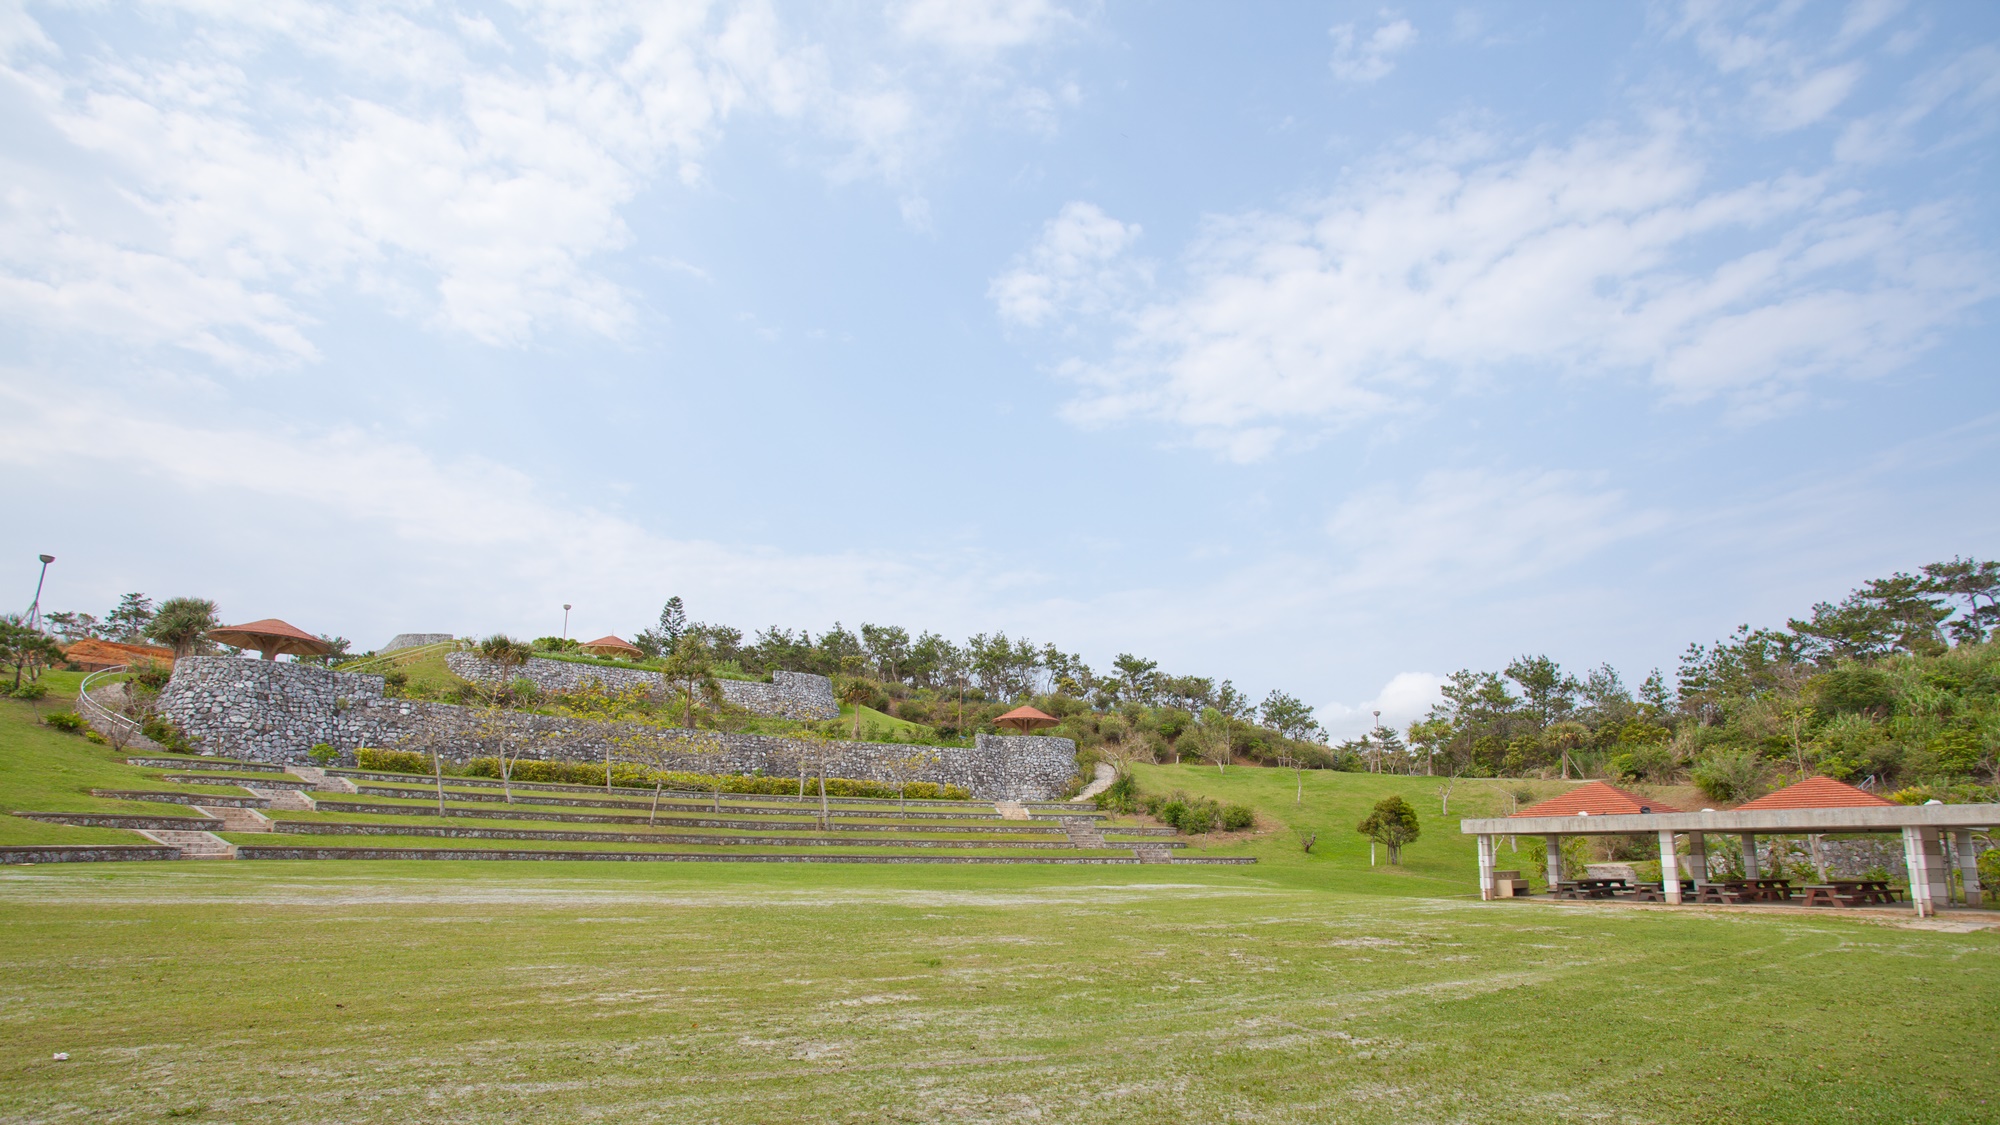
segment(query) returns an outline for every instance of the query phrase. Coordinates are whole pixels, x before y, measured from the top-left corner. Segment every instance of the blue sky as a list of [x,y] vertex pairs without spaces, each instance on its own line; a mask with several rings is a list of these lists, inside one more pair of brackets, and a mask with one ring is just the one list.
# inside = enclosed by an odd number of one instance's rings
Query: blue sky
[[10,516],[0,534],[25,606],[39,551],[56,554],[44,605],[102,612],[125,590],[213,596],[230,619],[278,616],[373,647],[399,631],[551,633],[630,633],[679,593],[697,617],[745,627],[879,623],[1050,639],[1103,667],[1117,651],[1306,698],[1335,731],[1418,714],[1442,674],[1543,651],[1574,667],[1609,660],[1631,680],[1743,622],[1770,624],[1886,571],[1999,548],[1994,134],[2000,119],[2000,9],[1988,4],[1158,5],[1011,0],[848,4],[372,5],[0,3],[0,449]]

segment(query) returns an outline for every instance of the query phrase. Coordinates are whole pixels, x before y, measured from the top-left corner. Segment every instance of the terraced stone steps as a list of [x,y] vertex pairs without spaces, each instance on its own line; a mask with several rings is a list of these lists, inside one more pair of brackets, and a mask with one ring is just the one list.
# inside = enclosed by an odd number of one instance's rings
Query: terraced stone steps
[[593,823],[718,828],[757,831],[807,830],[836,833],[898,832],[917,833],[1014,833],[1048,836],[1061,830],[1056,825],[1039,825],[904,823],[834,823],[822,829],[814,821],[728,818],[663,809],[657,817],[635,814],[585,813],[539,810],[529,806],[502,806],[498,808],[465,808],[447,804],[441,815],[435,805],[386,805],[324,799],[317,803],[321,812],[418,817],[545,821],[555,823]]
[[247,795],[192,793],[168,791],[139,791],[96,789],[89,790],[92,796],[108,799],[216,807],[265,808],[269,803],[266,798]]
[[313,788],[313,783],[294,777],[281,775],[235,777],[230,776],[184,775],[162,774],[160,780],[183,784],[250,787],[271,790],[307,790]]
[[304,766],[293,766],[288,768],[288,772],[297,777],[310,783],[312,788],[317,791],[354,793],[359,791],[354,782],[345,777],[332,776],[323,768]]
[[1104,836],[1091,821],[1079,818],[1064,818],[1061,823],[1072,845],[1078,847],[1100,848],[1107,846]]
[[198,810],[221,822],[220,831],[262,833],[271,831],[272,820],[255,809],[230,807],[210,808],[196,806]]
[[917,856],[786,853],[695,853],[525,850],[505,849],[447,849],[241,845],[236,857],[243,860],[311,859],[326,860],[390,859],[575,861],[579,860],[665,862],[1017,865],[1132,865],[1144,862],[1170,862],[1180,864],[1245,865],[1256,863],[1251,857],[1187,857],[1150,860],[1120,856]]
[[[816,835],[702,835],[679,832],[601,832],[308,821],[276,821],[272,830],[288,835],[333,835],[430,836],[464,839],[533,840],[576,842],[641,843],[690,846],[789,847],[866,847],[1070,850],[1080,847],[1104,847],[1103,843],[1078,845],[1071,839],[930,839],[903,837],[845,838]],[[1181,849],[1188,845],[1177,841],[1158,846]]]
[[236,846],[210,832],[196,831],[144,830],[140,833],[157,843],[176,849],[181,859],[233,859],[237,857]]
[[[877,808],[833,808],[828,811],[832,818],[977,821],[1009,819],[1028,820],[1029,816],[1007,817],[975,807],[958,812],[904,811],[878,804]],[[517,796],[511,804],[563,807],[645,810],[652,808],[651,799],[629,800],[596,797],[548,796],[537,794]],[[819,818],[817,803],[801,806],[795,803],[741,803],[726,796],[721,805],[721,812],[786,817]],[[363,785],[358,787],[358,795],[435,801],[436,787]],[[445,793],[447,802],[509,804],[503,793],[452,789],[448,781]],[[663,799],[658,805],[661,811],[715,812],[716,802],[712,799]]]
[[273,764],[222,759],[177,758],[164,757],[126,757],[125,764],[147,768],[186,769],[282,774],[286,771],[284,767]]
[[272,790],[257,786],[244,786],[254,795],[262,797],[269,802],[267,807],[274,810],[305,811],[314,811],[317,807],[316,801],[305,792],[294,789]]
[[15,811],[11,815],[40,822],[82,827],[100,827],[132,830],[201,831],[213,832],[224,830],[225,824],[222,819],[211,816],[190,816],[22,811]]
[[[651,788],[520,781],[509,782],[514,791],[570,793],[577,795],[621,795],[651,799],[655,791]],[[830,806],[895,804],[912,808],[983,808],[987,803],[976,799],[960,800],[914,799],[900,801],[893,797],[827,797]],[[334,768],[323,771],[329,779],[355,779],[407,786],[434,784],[434,778],[428,775]],[[809,778],[808,794],[802,799],[789,794],[723,793],[725,800],[819,805],[818,795],[811,790]],[[1079,810],[1058,800],[1018,802],[1033,811],[1057,812],[1067,815],[1107,816],[1097,810]],[[448,791],[457,787],[502,790],[503,782],[493,778],[446,775],[443,780]],[[707,791],[667,789],[661,791],[662,800],[710,800]],[[289,771],[303,777],[308,768],[294,766]]]

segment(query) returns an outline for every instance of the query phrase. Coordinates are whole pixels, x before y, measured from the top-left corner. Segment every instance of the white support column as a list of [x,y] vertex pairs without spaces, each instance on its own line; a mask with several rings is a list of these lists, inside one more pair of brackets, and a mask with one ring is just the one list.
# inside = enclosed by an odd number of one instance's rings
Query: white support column
[[1743,860],[1744,874],[1747,879],[1754,879],[1761,878],[1759,861],[1756,851],[1755,838],[1754,834],[1745,833],[1740,836],[1740,841]]
[[1909,875],[1912,903],[1919,917],[1935,916],[1940,905],[1948,904],[1948,887],[1938,829],[1919,827],[1904,827],[1903,832],[1906,865]]
[[1979,907],[1983,904],[1982,890],[1977,869],[1977,857],[1973,842],[1973,829],[1960,829],[1952,833],[1964,895],[1964,904],[1969,907]]
[[1558,834],[1549,834],[1544,837],[1547,853],[1545,861],[1545,870],[1549,893],[1553,896],[1563,876],[1562,851],[1562,836]]
[[1662,887],[1665,899],[1668,903],[1677,905],[1682,903],[1681,885],[1673,832],[1669,830],[1658,831],[1661,861]]
[[1497,837],[1488,833],[1476,836],[1480,895],[1482,901],[1493,901],[1497,896],[1496,863]]
[[1697,888],[1705,886],[1709,881],[1704,833],[1689,833],[1689,852],[1688,863],[1691,876]]

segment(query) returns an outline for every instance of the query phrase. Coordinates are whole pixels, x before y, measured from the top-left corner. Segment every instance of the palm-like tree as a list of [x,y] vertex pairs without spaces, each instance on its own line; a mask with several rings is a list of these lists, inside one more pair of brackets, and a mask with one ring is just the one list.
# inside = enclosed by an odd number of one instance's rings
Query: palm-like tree
[[163,603],[146,627],[146,636],[172,647],[176,660],[193,651],[208,631],[218,626],[217,605],[213,600],[190,597],[176,597]]

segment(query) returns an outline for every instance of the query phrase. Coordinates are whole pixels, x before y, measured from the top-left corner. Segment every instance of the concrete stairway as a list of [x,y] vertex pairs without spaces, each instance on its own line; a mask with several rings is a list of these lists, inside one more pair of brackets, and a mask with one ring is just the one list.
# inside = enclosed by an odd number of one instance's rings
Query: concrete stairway
[[316,791],[354,793],[359,792],[358,786],[351,780],[344,777],[330,776],[322,768],[303,766],[291,766],[286,770],[292,775],[310,783]]
[[1060,820],[1072,846],[1079,848],[1101,848],[1107,846],[1104,836],[1092,819],[1065,817]]
[[318,807],[309,795],[302,791],[290,789],[266,789],[245,785],[250,792],[269,801],[267,808],[296,811],[314,811]]
[[[254,809],[233,807],[207,808],[195,805],[197,811],[222,821],[222,831],[237,832],[272,832],[271,819]],[[204,836],[208,833],[197,833]]]
[[1031,820],[1031,815],[1023,803],[1016,801],[996,801],[994,807],[1003,819],[1010,820]]
[[236,850],[234,846],[213,833],[202,831],[145,830],[140,834],[160,844],[178,849],[181,859],[236,859]]

